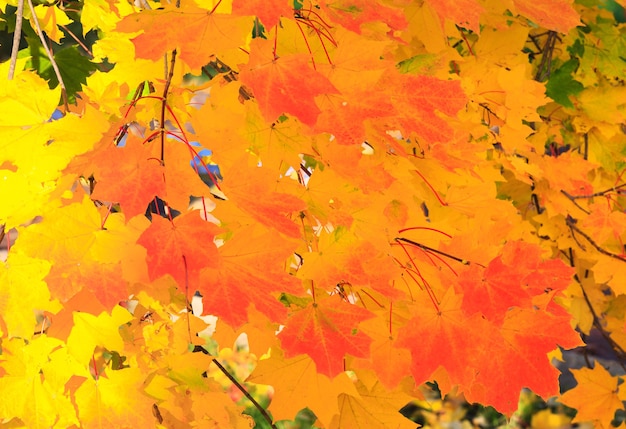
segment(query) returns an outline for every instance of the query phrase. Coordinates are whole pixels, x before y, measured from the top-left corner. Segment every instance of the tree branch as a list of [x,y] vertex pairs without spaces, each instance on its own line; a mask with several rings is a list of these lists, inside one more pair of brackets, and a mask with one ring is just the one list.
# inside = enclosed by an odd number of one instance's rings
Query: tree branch
[[8,75],[8,79],[11,80],[13,79],[16,65],[17,57],[19,50],[19,46],[21,38],[23,19],[24,0],[18,0],[18,4],[16,14],[16,24],[14,33],[12,49]]

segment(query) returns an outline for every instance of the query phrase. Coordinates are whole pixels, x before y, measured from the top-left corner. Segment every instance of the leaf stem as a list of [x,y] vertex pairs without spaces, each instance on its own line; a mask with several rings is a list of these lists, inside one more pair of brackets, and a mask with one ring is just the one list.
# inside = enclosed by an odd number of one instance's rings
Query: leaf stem
[[442,206],[448,206],[448,203],[444,201],[443,200],[438,193],[434,188],[418,170],[414,170],[431,190],[439,202]]

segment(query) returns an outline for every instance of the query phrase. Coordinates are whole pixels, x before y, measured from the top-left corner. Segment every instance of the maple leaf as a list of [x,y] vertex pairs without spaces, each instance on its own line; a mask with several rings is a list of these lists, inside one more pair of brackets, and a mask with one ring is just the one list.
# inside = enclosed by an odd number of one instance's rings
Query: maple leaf
[[412,398],[401,390],[391,391],[382,386],[371,372],[359,373],[356,384],[359,395],[341,394],[338,399],[339,403],[340,415],[334,418],[330,428],[391,428],[413,428],[416,424],[403,416],[398,410],[409,402]]
[[293,15],[293,4],[286,0],[259,1],[239,0],[233,0],[233,13],[243,15],[252,15],[258,17],[259,19],[267,29],[270,29],[279,23],[281,15],[287,17]]
[[[0,64],[7,79],[0,82],[0,260],[0,341],[0,392],[10,392],[0,403],[0,417],[6,425],[75,427],[247,427],[252,423],[231,400],[242,396],[229,382],[225,393],[216,380],[227,382],[212,355],[198,353],[207,342],[206,318],[189,313],[190,294],[200,290],[206,312],[218,317],[219,359],[235,378],[246,376],[255,358],[228,349],[245,332],[252,352],[263,357],[250,379],[273,386],[273,418],[292,419],[301,408],[311,408],[324,427],[402,427],[412,424],[395,410],[418,394],[419,384],[433,379],[444,393],[456,389],[468,399],[512,413],[522,386],[548,397],[558,392],[558,374],[548,361],[554,349],[581,345],[573,324],[586,333],[600,329],[617,351],[624,342],[623,196],[624,184],[624,28],[618,6],[568,0],[451,1],[331,0],[293,5],[285,0],[253,1],[186,0],[151,10],[148,5],[99,1],[85,3],[81,14],[67,15],[56,6],[36,8],[45,32],[62,46],[56,61],[63,77],[68,76],[63,55],[80,52],[70,36],[62,39],[59,24],[98,30],[98,40],[80,63],[95,69],[72,104],[64,100],[75,79],[57,87],[46,61],[19,59]],[[574,370],[579,385],[562,398],[578,409],[578,418],[608,427],[623,398],[621,380],[597,366],[592,370]],[[142,216],[155,196],[166,204],[168,218]],[[198,175],[200,157],[221,175],[203,183]],[[189,196],[206,196],[208,190],[217,198],[197,202],[205,210],[188,212]],[[121,125],[132,129],[123,140],[115,134]],[[158,127],[166,127],[161,149]],[[29,50],[40,49],[27,37]]]
[[116,30],[125,33],[141,33],[132,39],[137,57],[155,60],[162,58],[165,53],[178,49],[180,58],[193,69],[198,69],[207,63],[211,55],[220,55],[244,45],[247,34],[252,25],[252,17],[231,16],[208,11],[193,5],[186,5],[184,9],[176,8],[172,5],[158,10],[148,10],[127,16],[117,24]]
[[274,192],[272,188],[279,178],[267,168],[263,167],[251,169],[247,167],[247,157],[239,160],[233,165],[231,170],[224,171],[225,180],[219,185],[232,205],[222,204],[214,210],[214,215],[219,218],[233,219],[236,212],[242,209],[257,222],[273,228],[290,237],[299,237],[301,228],[287,216],[293,213],[303,210],[306,206],[304,202],[295,196],[287,193]]
[[381,21],[388,25],[391,29],[402,29],[406,24],[405,17],[398,8],[391,7],[386,5],[374,4],[365,0],[340,0],[326,1],[320,2],[325,6],[324,10],[328,13],[333,20],[348,29],[355,32],[361,32],[361,26],[366,23],[377,21]]
[[81,290],[89,290],[107,308],[111,308],[123,300],[127,299],[129,295],[127,282],[122,275],[121,264],[106,264],[88,260],[79,264],[73,263],[62,265],[58,264],[52,267],[46,279],[51,295],[62,301],[68,300]]
[[427,0],[427,3],[437,12],[443,24],[445,19],[449,19],[459,26],[469,29],[476,33],[480,32],[479,23],[480,15],[486,11],[483,6],[475,0],[465,0],[461,2],[452,2]]
[[[436,308],[425,293],[420,294],[417,301],[420,305],[416,306],[416,313],[398,333],[397,345],[409,349],[412,355],[411,373],[418,384],[430,379],[432,373],[440,366],[444,367],[455,381],[462,386],[471,386],[479,369],[467,364],[458,356],[465,356],[469,359],[474,359],[482,348],[485,340],[495,328],[477,314],[469,317],[461,310],[463,295],[456,295],[450,287]],[[440,352],[446,350],[445,354]]]
[[[79,410],[78,414],[82,427],[91,428],[100,428],[103,424],[113,427],[125,428],[146,427],[154,423],[154,417],[152,411],[153,400],[146,395],[142,393],[145,376],[139,368],[128,368],[117,371],[109,371],[105,374],[101,374],[97,380],[87,379],[74,393]],[[118,394],[127,391],[132,391],[138,393],[129,397]]]
[[[465,393],[468,400],[489,404],[505,413],[513,412],[517,408],[520,390],[524,387],[528,387],[541,396],[548,397],[557,393],[559,389],[558,380],[558,370],[553,366],[548,358],[548,354],[560,346],[566,349],[578,346],[581,342],[580,337],[570,326],[570,316],[563,311],[555,315],[539,310],[514,308],[507,313],[501,329],[493,329],[487,337],[483,356],[475,356],[481,361],[475,380],[475,384]],[[499,385],[504,387],[499,392],[486,394],[490,385]],[[495,353],[503,358],[495,360],[488,358]]]
[[25,244],[31,256],[46,258],[53,261],[76,262],[80,261],[103,233],[100,214],[90,199],[85,196],[81,201],[58,207],[50,208],[46,214],[45,218],[40,222],[29,225],[20,229],[20,236],[26,238]]
[[[253,304],[256,309],[274,321],[283,322],[287,312],[286,308],[277,299],[279,292],[294,293],[301,292],[297,287],[299,282],[284,271],[285,260],[292,254],[295,244],[291,240],[278,236],[272,232],[254,225],[240,231],[219,248],[219,255],[213,260],[213,266],[202,270],[198,289],[203,296],[204,311],[217,316],[234,328],[238,328],[248,320],[247,309]],[[267,246],[268,241],[273,246]]]
[[623,402],[626,398],[626,392],[619,387],[619,381],[610,374],[603,366],[596,362],[593,368],[571,369],[578,384],[572,389],[567,391],[560,396],[559,401],[578,410],[573,422],[581,422],[590,421],[602,428],[610,428],[616,410],[623,409]]
[[328,400],[332,397],[336,398],[343,393],[358,394],[352,382],[344,372],[331,379],[316,370],[316,365],[308,355],[301,355],[291,358],[285,358],[281,349],[272,349],[270,357],[260,360],[255,369],[245,381],[260,384],[270,384],[276,389],[269,408],[277,420],[292,419],[298,411],[306,407],[310,408],[324,425],[328,425],[339,410],[336,400]]
[[243,83],[251,88],[262,112],[267,122],[271,123],[283,114],[293,115],[305,124],[312,126],[317,121],[317,117],[321,111],[315,102],[315,97],[324,94],[330,94],[338,92],[333,85],[322,75],[311,68],[308,57],[304,55],[291,55],[284,57],[277,57],[273,49],[273,45],[270,40],[254,39],[250,45],[250,60],[240,71],[240,79]]
[[411,357],[409,350],[398,345],[398,338],[395,331],[406,323],[405,315],[405,311],[400,312],[396,306],[393,311],[389,311],[389,316],[392,320],[390,321],[385,318],[377,318],[364,321],[360,325],[365,333],[373,339],[370,348],[370,360],[355,359],[350,366],[357,368],[368,368],[375,371],[381,383],[388,389],[395,389],[402,380],[410,373]]
[[[213,239],[219,230],[215,225],[201,219],[199,211],[195,210],[170,220],[165,219],[159,216],[154,216],[151,224],[142,234],[136,242],[148,250],[147,260],[150,278],[153,280],[167,274],[171,275],[178,283],[181,288],[189,288],[189,281],[203,268],[214,265],[217,257],[217,251]],[[197,243],[203,243],[199,247]]]
[[416,134],[430,143],[447,141],[452,135],[452,130],[447,120],[437,114],[441,113],[449,116],[455,116],[460,109],[465,106],[467,99],[458,81],[443,81],[436,78],[424,76],[413,76],[396,74],[384,82],[391,94],[391,100],[399,114],[391,120],[390,126],[397,126],[404,135]]
[[572,1],[568,0],[550,0],[538,2],[526,0],[513,0],[515,7],[519,13],[534,21],[541,26],[545,28],[563,33],[567,33],[573,28],[580,25],[580,17],[572,5]]
[[132,316],[127,310],[119,306],[115,306],[109,315],[106,311],[97,316],[86,313],[76,312],[73,313],[74,325],[70,334],[67,339],[68,352],[79,362],[86,364],[92,358],[95,346],[101,346],[113,351],[120,351],[124,349],[124,344],[119,332],[119,326],[131,320]]
[[290,315],[283,330],[278,335],[287,357],[292,357],[300,353],[306,353],[313,359],[320,373],[333,377],[344,370],[344,364],[343,360],[346,354],[358,357],[365,357],[369,355],[370,338],[358,329],[358,323],[374,316],[369,311],[344,301],[337,295],[309,303],[305,308],[293,311]]
[[393,104],[388,100],[388,96],[381,92],[363,91],[365,92],[352,94],[346,93],[341,97],[328,96],[329,104],[321,104],[324,110],[318,119],[315,129],[321,131],[331,132],[340,145],[361,145],[366,139],[366,130],[365,121],[372,119],[380,120],[384,117],[392,116],[395,112]]
[[462,271],[459,283],[464,294],[463,304],[470,314],[475,311],[479,311],[491,320],[500,320],[511,306],[526,307],[531,304],[531,296],[553,290],[560,291],[565,289],[571,281],[573,270],[562,262],[557,260],[547,261],[542,261],[540,254],[541,250],[539,246],[518,242],[509,242],[502,250],[502,256],[493,259],[484,270],[477,266],[471,267],[467,270]]
[[[108,143],[106,149],[98,156],[102,159],[96,163],[93,174],[96,179],[96,185],[91,197],[96,200],[119,203],[128,219],[145,212],[148,205],[155,197],[164,195],[165,189],[163,177],[165,171],[158,158],[153,158],[151,145],[144,145],[139,138],[129,133],[125,146],[121,147]],[[120,162],[121,158],[125,162]]]
[[20,338],[15,338],[3,341],[3,358],[0,364],[0,369],[3,373],[0,379],[0,389],[4,392],[11,392],[15,394],[7,395],[0,404],[0,415],[7,416],[14,416],[20,419],[23,424],[33,428],[42,425],[52,426],[59,424],[69,427],[78,423],[75,409],[66,390],[66,386],[72,376],[77,375],[84,376],[88,375],[84,367],[71,359],[68,355],[62,341],[43,335],[32,339],[27,342]]
[[0,317],[6,326],[9,335],[29,338],[35,333],[35,318],[32,310],[48,310],[54,307],[50,301],[50,293],[43,280],[50,270],[50,263],[45,260],[35,259],[20,253],[12,252],[8,257],[6,261],[0,264],[0,282],[2,286],[2,292],[0,296]]

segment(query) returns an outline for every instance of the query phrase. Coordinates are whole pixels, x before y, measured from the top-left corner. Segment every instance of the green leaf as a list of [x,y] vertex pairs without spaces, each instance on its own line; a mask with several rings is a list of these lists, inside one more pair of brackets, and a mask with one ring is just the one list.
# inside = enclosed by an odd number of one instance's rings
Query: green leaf
[[[82,84],[86,84],[86,78],[96,69],[95,65],[79,52],[77,46],[72,46],[55,52],[54,58],[58,66],[68,94],[70,101],[74,98],[75,94],[82,90]],[[51,65],[49,63],[48,66],[40,72],[41,76],[49,81],[50,88],[55,88],[58,84],[58,80]]]
[[546,85],[546,94],[558,103],[566,107],[574,107],[569,97],[571,95],[576,95],[584,89],[583,85],[579,82],[573,79],[572,74],[578,67],[578,59],[570,59],[552,74]]

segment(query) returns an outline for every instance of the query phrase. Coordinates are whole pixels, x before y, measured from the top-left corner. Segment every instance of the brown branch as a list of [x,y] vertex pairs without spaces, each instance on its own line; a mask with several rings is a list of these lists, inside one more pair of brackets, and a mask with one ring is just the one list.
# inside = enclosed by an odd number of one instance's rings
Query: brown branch
[[535,76],[534,80],[541,82],[545,80],[550,77],[551,69],[552,57],[556,42],[559,38],[555,31],[549,31],[547,37],[545,44],[542,50],[542,57]]

